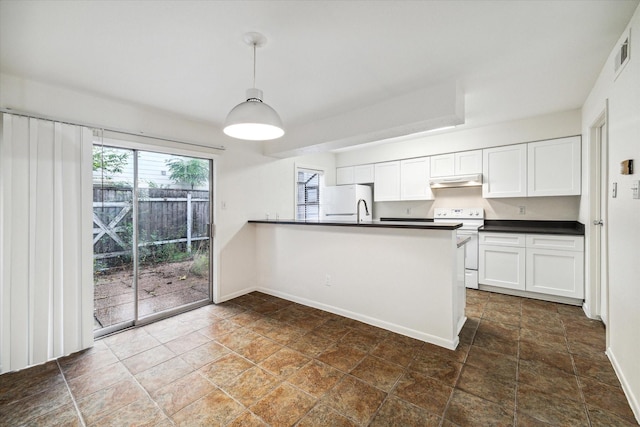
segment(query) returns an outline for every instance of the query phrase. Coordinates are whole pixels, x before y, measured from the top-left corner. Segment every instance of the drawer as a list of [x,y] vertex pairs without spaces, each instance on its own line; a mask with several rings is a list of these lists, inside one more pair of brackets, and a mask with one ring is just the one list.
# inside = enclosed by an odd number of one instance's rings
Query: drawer
[[546,249],[584,252],[584,237],[580,236],[560,235],[528,234],[526,238],[526,248]]
[[479,235],[479,245],[494,245],[514,247],[525,247],[526,236],[525,234],[507,233],[502,233],[480,232]]

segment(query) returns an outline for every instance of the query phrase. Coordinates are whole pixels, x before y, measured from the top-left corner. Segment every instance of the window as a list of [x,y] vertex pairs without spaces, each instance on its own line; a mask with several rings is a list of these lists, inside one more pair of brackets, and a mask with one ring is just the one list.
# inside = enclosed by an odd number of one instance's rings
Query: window
[[310,169],[297,168],[296,173],[296,220],[320,220],[320,191],[323,180],[323,171]]

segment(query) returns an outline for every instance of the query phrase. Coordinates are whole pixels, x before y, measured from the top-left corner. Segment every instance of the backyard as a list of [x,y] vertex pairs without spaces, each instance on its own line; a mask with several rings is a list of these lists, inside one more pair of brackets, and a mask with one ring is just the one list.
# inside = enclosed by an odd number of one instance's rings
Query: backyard
[[[195,260],[185,260],[187,261],[169,262],[141,267],[138,277],[138,287],[139,317],[144,317],[161,311],[208,298],[209,294],[209,285],[208,274],[203,274],[194,268]],[[103,272],[96,272],[94,278],[94,305],[95,325],[94,330],[134,319],[133,271],[130,265]]]

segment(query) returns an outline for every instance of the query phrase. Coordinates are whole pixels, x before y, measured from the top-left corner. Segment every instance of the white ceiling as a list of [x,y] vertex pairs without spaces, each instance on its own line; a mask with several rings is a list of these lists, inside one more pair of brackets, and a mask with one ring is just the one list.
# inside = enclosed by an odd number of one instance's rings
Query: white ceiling
[[0,0],[0,72],[165,110],[221,126],[229,110],[243,99],[246,89],[252,85],[252,49],[241,40],[244,32],[257,31],[268,37],[268,44],[257,52],[257,87],[264,91],[264,100],[279,112],[288,129],[298,129],[375,104],[452,80],[459,81],[465,94],[465,127],[470,127],[581,107],[614,45],[638,5],[638,0],[566,1],[234,1],[28,1]]

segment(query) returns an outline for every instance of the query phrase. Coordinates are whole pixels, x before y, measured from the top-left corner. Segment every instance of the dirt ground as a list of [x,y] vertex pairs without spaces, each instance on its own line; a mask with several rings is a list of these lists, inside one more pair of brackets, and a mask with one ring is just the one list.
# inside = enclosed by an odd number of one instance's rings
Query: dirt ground
[[[138,280],[139,314],[141,318],[160,311],[209,298],[209,279],[189,272],[193,261],[188,261],[160,264],[141,267]],[[94,310],[95,324],[94,329],[99,329],[133,319],[134,315],[134,298],[132,266],[128,269],[94,274]]]

